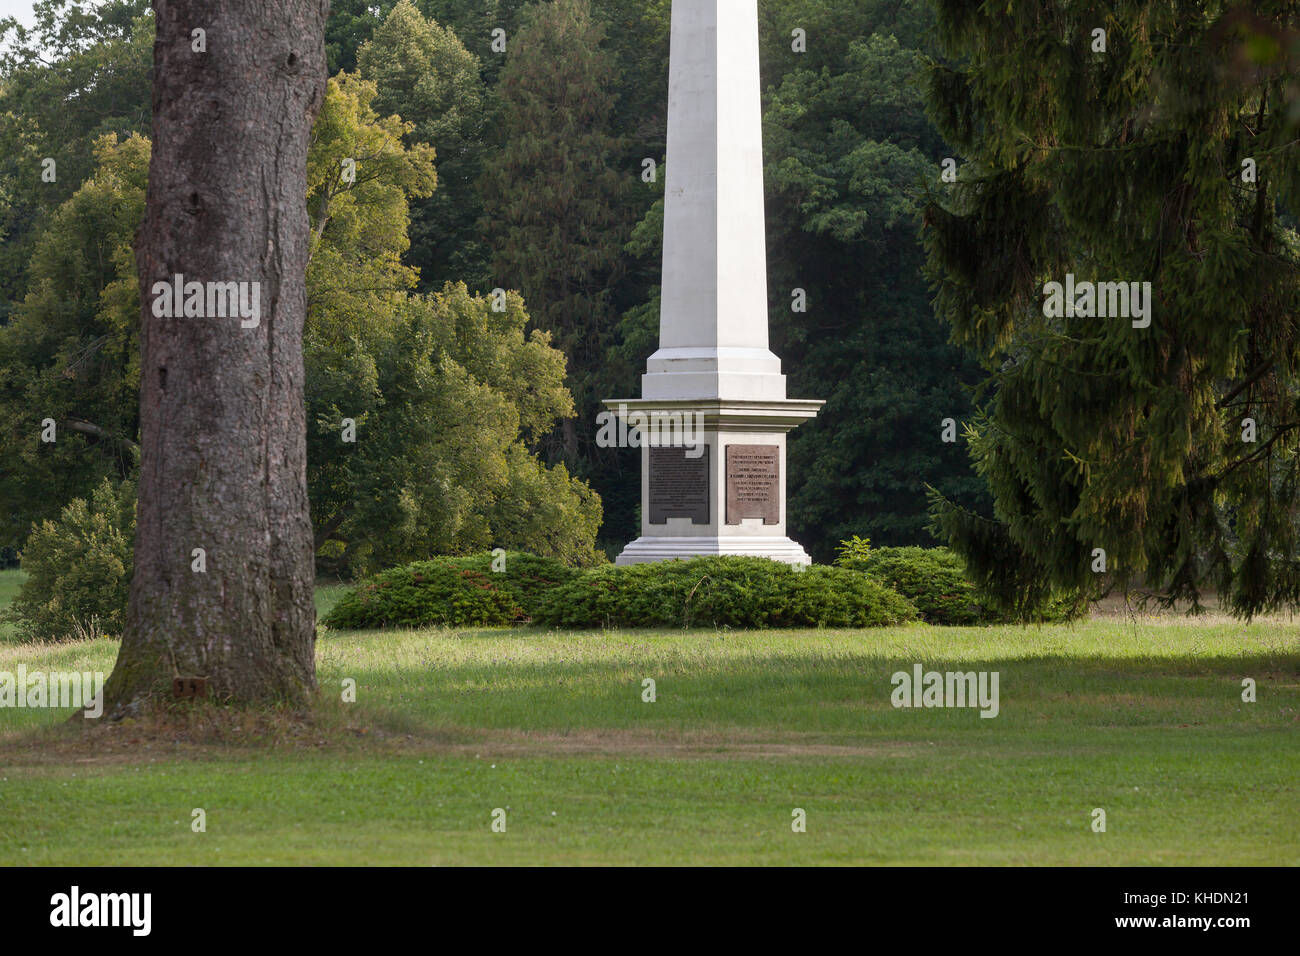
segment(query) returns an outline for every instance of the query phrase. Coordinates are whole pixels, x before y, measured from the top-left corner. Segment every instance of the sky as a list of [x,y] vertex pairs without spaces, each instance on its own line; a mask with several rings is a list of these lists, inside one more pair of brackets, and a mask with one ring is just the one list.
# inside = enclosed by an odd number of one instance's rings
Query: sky
[[15,17],[29,27],[32,23],[32,0],[0,0],[0,19],[8,17]]

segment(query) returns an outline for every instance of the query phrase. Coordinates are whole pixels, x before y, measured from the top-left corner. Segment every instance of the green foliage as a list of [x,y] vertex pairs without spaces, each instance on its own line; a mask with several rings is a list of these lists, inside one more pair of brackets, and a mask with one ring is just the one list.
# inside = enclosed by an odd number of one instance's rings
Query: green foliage
[[965,576],[962,561],[958,556],[944,548],[896,547],[866,549],[856,546],[859,541],[846,542],[837,565],[863,572],[914,602],[923,621],[937,625],[971,625],[996,622],[999,616],[979,602],[977,589]]
[[[429,195],[437,185],[433,147],[418,143],[408,147],[402,141],[413,126],[394,116],[380,118],[371,104],[377,95],[374,83],[349,73],[328,80],[324,102],[315,124],[308,158],[307,201],[312,239],[307,275],[309,333],[324,340],[339,341],[349,336],[365,336],[379,326],[416,283],[418,273],[402,260],[408,249],[409,200]],[[347,160],[355,161],[355,183],[345,176]]]
[[381,115],[395,114],[414,125],[413,140],[434,145],[440,153],[466,149],[481,132],[484,89],[478,74],[479,60],[465,48],[453,30],[425,19],[408,0],[400,0],[368,41],[358,49],[357,60],[361,75],[375,84],[379,92],[374,105]]
[[[375,82],[343,74],[330,81],[309,159],[309,203],[315,239],[308,271],[308,317],[305,346],[308,417],[308,481],[319,561],[327,569],[356,577],[436,553],[461,553],[497,546],[525,549],[576,564],[593,564],[601,511],[599,498],[560,465],[547,467],[534,458],[525,443],[536,441],[573,412],[563,357],[543,331],[524,332],[530,318],[519,295],[508,295],[504,312],[494,311],[491,298],[471,295],[464,283],[449,284],[434,295],[412,295],[415,271],[405,263],[409,202],[433,188],[432,148],[402,143],[414,126],[397,117],[379,118],[371,104],[379,100]],[[395,43],[394,64],[424,42],[452,43],[405,4],[396,8],[372,43]],[[385,76],[390,56],[374,45],[362,52],[363,64]],[[342,180],[343,159],[358,158],[356,183]],[[355,423],[355,442],[343,440],[344,420]]]
[[[32,255],[27,294],[8,324],[0,326],[0,497],[0,543],[17,546],[32,524],[54,516],[72,498],[87,498],[105,477],[119,482],[133,474],[137,463],[139,319],[138,288],[132,242],[142,216],[149,155],[149,141],[135,134],[121,141],[112,134],[101,137],[94,148],[98,165],[88,180],[54,212]],[[42,441],[44,420],[54,420],[56,441]]]
[[26,577],[16,597],[4,615],[17,624],[21,635],[32,640],[60,640],[121,634],[132,570],[132,549],[135,525],[135,488],[132,482],[123,482],[116,487],[105,478],[88,501],[78,497],[65,506],[56,521],[46,520],[32,530],[22,554],[22,567]]
[[727,627],[735,628],[866,627],[891,625],[914,619],[917,610],[904,598],[856,571],[817,565],[801,571],[765,558],[724,556],[623,566],[607,565],[588,570],[572,582],[549,592],[535,617],[540,623],[569,628],[620,627]]
[[[306,347],[308,418],[308,480],[317,545],[339,570],[358,575],[434,553],[457,553],[499,546],[529,550],[578,565],[597,561],[593,545],[600,518],[600,501],[584,483],[571,479],[563,465],[546,467],[530,454],[523,442],[547,430],[557,417],[571,412],[571,400],[563,384],[564,362],[543,332],[525,333],[528,316],[518,295],[508,296],[506,312],[494,312],[490,297],[472,297],[462,284],[435,295],[406,297],[383,324],[364,336],[334,343],[310,335]],[[356,442],[343,441],[342,420],[355,421]]]
[[416,0],[417,7],[429,19],[452,27],[470,52],[477,56],[482,64],[484,81],[495,88],[507,56],[492,50],[493,30],[500,29],[506,32],[508,54],[511,46],[517,37],[522,12],[536,0]]
[[[497,545],[530,549],[580,564],[596,560],[593,542],[600,520],[600,500],[562,467],[541,466],[526,447],[572,411],[562,359],[543,332],[525,333],[528,316],[516,295],[502,314],[458,285],[435,296],[412,296],[416,273],[404,263],[409,197],[427,195],[435,185],[432,148],[401,141],[411,127],[395,117],[380,119],[371,106],[376,86],[351,74],[331,78],[308,156],[308,206],[312,229],[305,356],[309,430],[309,484],[318,545],[333,570],[358,574],[432,553],[465,551]],[[99,165],[89,180],[60,208],[32,258],[30,291],[14,320],[0,330],[0,475],[0,542],[17,545],[31,524],[56,515],[65,500],[88,496],[102,478],[129,478],[137,466],[139,297],[132,243],[142,213],[149,155],[147,139],[105,137],[97,145]],[[357,422],[358,442],[340,441],[344,418]],[[42,419],[55,419],[57,442],[41,442]],[[356,182],[344,180],[344,158],[356,159]]]
[[[26,292],[26,269],[36,243],[46,234],[52,214],[85,182],[98,162],[97,151],[104,136],[126,137],[149,133],[154,30],[148,0],[39,0],[33,6],[33,27],[26,28],[12,20],[0,20],[0,235],[5,241],[0,247],[0,326]],[[56,180],[43,181],[43,159],[55,159]]]
[[[936,625],[967,626],[1009,622],[1012,618],[998,610],[995,602],[989,599],[967,575],[965,565],[960,556],[946,548],[925,548],[913,546],[872,548],[867,540],[856,536],[840,543],[836,565],[863,573],[912,601],[925,622]],[[1064,622],[1078,617],[1085,606],[1076,595],[1061,594],[1048,590],[1019,616],[1037,622]]]
[[837,565],[844,566],[848,560],[863,562],[868,560],[877,549],[872,548],[869,539],[855,535],[848,539],[841,541],[837,549],[838,557],[836,561]]
[[483,224],[493,251],[492,274],[496,285],[522,291],[537,327],[551,332],[554,344],[566,355],[575,400],[577,423],[565,421],[560,449],[570,466],[594,446],[594,419],[599,398],[594,388],[612,320],[611,291],[621,269],[621,251],[629,226],[622,202],[636,175],[613,165],[623,144],[612,131],[616,66],[602,46],[606,28],[592,16],[590,0],[557,0],[528,7],[512,40],[497,91],[501,106],[501,145],[486,163],[482,185],[486,215]]
[[[953,325],[955,341],[978,351],[988,374],[968,438],[971,458],[993,493],[992,520],[942,495],[935,503],[935,528],[966,560],[974,578],[1012,609],[1030,605],[1052,586],[1092,592],[1143,587],[1163,603],[1198,602],[1202,588],[1213,587],[1241,616],[1300,603],[1300,343],[1294,331],[1300,300],[1300,239],[1295,230],[1300,184],[1300,140],[1296,136],[1297,4],[1221,5],[1191,11],[1183,5],[1143,0],[1106,13],[1066,0],[985,5],[939,0],[939,27],[947,57],[930,70],[931,108],[942,131],[967,160],[957,183],[938,190],[926,209],[927,247],[938,309]],[[1045,316],[1045,284],[1069,273],[1081,281],[1151,282],[1150,327],[1134,329],[1128,317]],[[1091,29],[1105,23],[1107,52],[1093,52]],[[1092,571],[1095,548],[1106,551],[1108,574]],[[1258,422],[1257,441],[1242,441],[1245,418]],[[1242,173],[1245,159],[1257,165],[1253,181]]]
[[371,36],[376,27],[382,22],[382,17],[394,4],[392,0],[331,0],[325,31],[326,60],[328,75],[333,76],[340,72],[357,72],[357,51]]
[[389,627],[448,626],[493,626],[525,622],[531,619],[544,594],[570,580],[577,572],[555,560],[517,552],[508,552],[501,556],[500,572],[493,570],[494,557],[490,552],[466,557],[447,557],[421,561],[388,570],[363,583],[341,598],[321,622],[328,627],[346,630]]
[[[978,367],[945,341],[949,333],[928,300],[918,228],[925,182],[935,176],[946,148],[927,117],[920,85],[930,17],[926,4],[868,2],[849,4],[798,0],[764,5],[765,77],[778,77],[767,98],[764,121],[769,247],[770,324],[773,346],[789,373],[788,393],[827,401],[817,418],[791,433],[789,448],[789,508],[791,531],[820,560],[830,560],[834,543],[858,531],[883,544],[927,544],[926,487],[930,484],[971,509],[987,509],[986,496],[959,446],[938,441],[942,418],[968,419],[972,403],[964,387],[978,380]],[[792,53],[789,34],[795,26],[808,30],[809,53]],[[807,313],[792,312],[791,289],[807,290]]]
[[441,288],[447,281],[463,281],[472,288],[485,286],[488,254],[477,226],[483,210],[479,192],[474,187],[481,173],[481,158],[485,151],[484,133],[491,120],[478,58],[467,50],[453,29],[425,19],[408,0],[400,0],[356,55],[361,74],[378,87],[373,106],[383,117],[393,113],[412,125],[409,141],[430,144],[437,150],[440,187],[433,195],[413,201],[409,263],[420,271],[423,289]]

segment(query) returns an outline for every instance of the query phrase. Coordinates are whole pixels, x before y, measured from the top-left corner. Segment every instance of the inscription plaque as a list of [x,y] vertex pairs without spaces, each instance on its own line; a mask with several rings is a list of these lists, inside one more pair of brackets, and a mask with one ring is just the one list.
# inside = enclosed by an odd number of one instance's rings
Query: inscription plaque
[[739,524],[745,518],[762,518],[765,524],[780,524],[780,498],[779,445],[727,445],[726,450],[726,524]]
[[698,457],[688,457],[686,447],[650,447],[648,490],[650,524],[666,524],[668,518],[690,517],[693,524],[708,524],[710,520],[709,447],[704,444]]

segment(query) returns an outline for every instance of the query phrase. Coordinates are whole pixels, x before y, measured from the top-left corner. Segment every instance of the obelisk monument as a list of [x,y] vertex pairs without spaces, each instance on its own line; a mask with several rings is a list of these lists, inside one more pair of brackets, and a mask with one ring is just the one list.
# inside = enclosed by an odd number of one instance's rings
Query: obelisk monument
[[684,447],[651,428],[641,451],[641,535],[617,557],[620,564],[718,554],[763,556],[794,564],[809,564],[808,554],[786,534],[786,432],[816,415],[822,401],[788,399],[780,361],[769,349],[757,0],[673,0],[672,9],[662,286],[659,349],[649,357],[640,400],[605,400],[606,408],[638,423],[686,420],[703,424],[703,447]]

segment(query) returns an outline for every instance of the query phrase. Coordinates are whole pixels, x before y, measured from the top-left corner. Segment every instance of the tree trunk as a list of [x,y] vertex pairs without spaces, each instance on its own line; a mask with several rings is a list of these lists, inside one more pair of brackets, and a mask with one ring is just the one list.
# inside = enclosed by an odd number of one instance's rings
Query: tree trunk
[[[173,677],[206,677],[209,697],[233,701],[302,703],[315,687],[312,531],[307,502],[302,340],[309,227],[306,205],[306,161],[310,133],[325,87],[324,26],[328,0],[155,0],[153,139],[145,218],[135,244],[142,303],[141,362],[141,465],[133,580],[122,648],[105,690],[105,713],[116,718],[139,712],[144,703],[170,696]],[[204,285],[201,316],[170,302],[157,283],[172,284],[176,275]],[[223,317],[207,283],[248,283],[248,311]],[[206,571],[196,570],[196,549],[202,549]],[[199,29],[207,51],[195,51]]]

